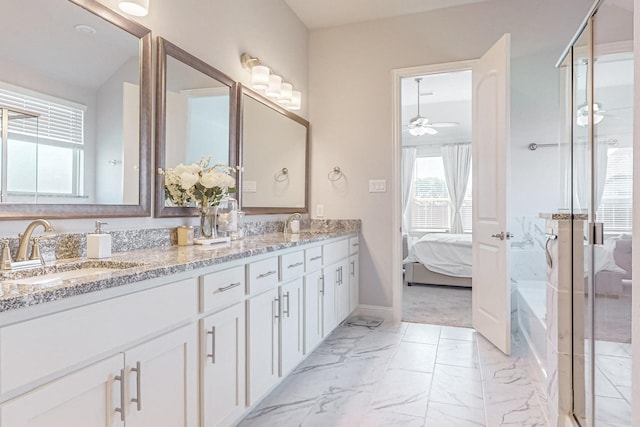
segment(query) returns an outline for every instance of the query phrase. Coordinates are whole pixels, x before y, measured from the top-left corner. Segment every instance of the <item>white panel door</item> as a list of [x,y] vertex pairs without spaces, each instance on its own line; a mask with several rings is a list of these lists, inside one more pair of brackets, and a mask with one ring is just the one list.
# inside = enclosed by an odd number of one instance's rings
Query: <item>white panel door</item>
[[329,335],[334,330],[338,323],[337,318],[337,305],[336,296],[338,292],[337,287],[337,281],[339,280],[338,269],[338,264],[333,264],[323,268],[323,307],[324,311],[323,316],[323,332],[325,337]]
[[306,355],[310,352],[322,341],[323,333],[323,296],[324,290],[322,270],[318,270],[306,276],[304,286],[304,312],[305,344],[304,350]]
[[50,427],[54,426],[75,427],[93,426],[98,427],[123,427],[122,413],[115,410],[120,410],[125,402],[119,377],[124,375],[124,358],[121,353],[40,387],[31,392],[2,404],[0,408],[0,424],[4,427]]
[[280,372],[280,376],[284,377],[293,370],[302,358],[303,354],[304,342],[303,337],[304,333],[303,324],[302,301],[303,278],[301,278],[281,286],[280,296],[282,305],[280,326],[281,324]]
[[246,407],[245,378],[246,367],[245,362],[245,307],[243,301],[202,320],[201,341],[202,401],[203,427],[216,427],[229,426],[241,416]]
[[349,257],[349,295],[350,293],[349,302],[349,312],[352,313],[355,311],[359,304],[359,256],[356,252],[356,254]]
[[247,320],[248,324],[247,331],[247,368],[248,406],[253,405],[268,391],[277,383],[279,374],[279,331],[280,301],[277,287],[252,298],[247,301]]
[[195,427],[197,423],[197,389],[196,325],[192,324],[169,333],[125,352],[125,363],[127,367],[129,388],[128,410],[126,420],[126,427],[156,427],[161,426],[184,427]]
[[507,203],[509,171],[509,89],[510,35],[506,34],[473,65],[473,123],[473,283],[472,287],[473,327],[506,354],[510,353],[510,282],[508,258]]

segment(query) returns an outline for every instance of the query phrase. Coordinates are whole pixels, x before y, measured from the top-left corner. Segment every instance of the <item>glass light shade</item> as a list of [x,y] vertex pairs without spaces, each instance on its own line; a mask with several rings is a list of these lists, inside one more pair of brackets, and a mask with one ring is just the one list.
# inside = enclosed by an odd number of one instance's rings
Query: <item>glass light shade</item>
[[425,127],[421,126],[417,126],[410,129],[409,128],[409,133],[412,135],[417,136],[421,136],[427,133],[427,129]]
[[287,83],[282,83],[281,88],[280,96],[278,97],[277,102],[282,105],[288,105],[291,103],[292,99],[293,86],[291,84]]
[[268,67],[260,65],[254,65],[251,70],[251,84],[253,89],[258,90],[264,90],[269,87],[270,75],[270,70]]
[[292,90],[292,96],[290,104],[288,105],[288,109],[291,110],[300,110],[301,108],[301,92],[296,90]]
[[269,85],[265,93],[268,97],[277,98],[279,97],[281,92],[282,78],[277,75],[271,75],[269,81]]
[[137,16],[146,16],[148,13],[149,0],[119,0],[119,8],[124,12],[130,15]]

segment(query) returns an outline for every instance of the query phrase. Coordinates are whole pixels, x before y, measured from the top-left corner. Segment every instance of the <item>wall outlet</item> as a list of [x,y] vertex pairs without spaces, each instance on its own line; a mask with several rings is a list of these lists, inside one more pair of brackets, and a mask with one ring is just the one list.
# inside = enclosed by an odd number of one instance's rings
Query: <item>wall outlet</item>
[[383,180],[369,180],[369,192],[372,193],[382,193],[386,192],[386,180],[382,179]]
[[323,218],[324,216],[324,206],[321,204],[317,204],[316,207],[316,217],[319,218]]

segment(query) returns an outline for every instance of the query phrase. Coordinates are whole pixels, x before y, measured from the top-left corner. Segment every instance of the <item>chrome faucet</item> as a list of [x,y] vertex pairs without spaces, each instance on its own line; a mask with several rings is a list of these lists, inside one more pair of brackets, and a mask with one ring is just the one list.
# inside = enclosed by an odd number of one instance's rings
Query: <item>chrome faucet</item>
[[302,215],[299,213],[292,213],[288,218],[285,223],[284,230],[284,232],[298,233],[299,231],[299,226],[297,231],[295,231],[291,228],[291,224],[294,219],[296,219],[301,222],[302,220]]
[[34,239],[34,245],[33,245],[31,257],[27,258],[27,251],[34,229],[40,225],[44,227],[45,232],[49,232],[53,231],[53,228],[47,220],[41,219],[37,219],[29,224],[23,233],[19,234],[19,245],[15,261],[18,262],[32,260],[37,260],[41,261],[37,239]]

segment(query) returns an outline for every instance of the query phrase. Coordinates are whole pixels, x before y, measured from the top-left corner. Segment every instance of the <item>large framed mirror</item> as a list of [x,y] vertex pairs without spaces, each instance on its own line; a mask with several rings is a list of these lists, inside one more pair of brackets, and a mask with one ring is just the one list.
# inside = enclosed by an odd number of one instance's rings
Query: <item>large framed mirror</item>
[[94,0],[4,0],[0,19],[0,36],[5,42],[0,45],[0,115],[1,119],[0,152],[0,219],[15,219],[41,217],[54,218],[149,216],[150,210],[151,64],[151,31]]
[[239,135],[242,170],[240,188],[240,200],[243,211],[249,214],[308,213],[309,195],[309,125],[308,121],[246,87],[241,87],[239,107]]
[[156,171],[155,217],[172,217],[197,215],[197,208],[174,206],[165,196],[164,177],[157,169],[173,168],[180,163],[186,165],[198,162],[204,156],[211,156],[211,164],[226,164],[233,167],[237,166],[236,119],[237,85],[231,78],[203,61],[161,37],[157,37],[158,63],[156,87]]

